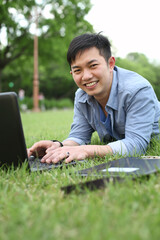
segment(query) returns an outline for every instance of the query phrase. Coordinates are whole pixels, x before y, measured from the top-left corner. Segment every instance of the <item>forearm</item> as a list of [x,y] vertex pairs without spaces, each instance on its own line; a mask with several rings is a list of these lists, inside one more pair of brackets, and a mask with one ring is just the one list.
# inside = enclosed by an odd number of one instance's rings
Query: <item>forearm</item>
[[93,157],[98,156],[103,157],[107,155],[108,154],[112,155],[113,153],[112,148],[110,146],[106,145],[84,145],[80,147],[86,152],[88,157]]
[[81,146],[77,143],[75,141],[69,140],[67,140],[63,142],[63,146],[79,146],[86,152],[89,157],[99,156],[102,157],[108,154],[113,154],[112,148],[110,146],[106,145],[81,145]]
[[63,142],[63,146],[79,146],[79,144],[74,141],[70,140],[66,140],[64,141]]

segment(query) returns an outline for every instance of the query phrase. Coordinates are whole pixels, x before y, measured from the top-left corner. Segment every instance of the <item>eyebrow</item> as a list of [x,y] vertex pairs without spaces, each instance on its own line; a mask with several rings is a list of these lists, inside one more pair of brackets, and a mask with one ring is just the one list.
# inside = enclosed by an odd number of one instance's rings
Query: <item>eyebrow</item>
[[[97,59],[94,59],[90,60],[88,63],[87,61],[87,65],[89,65],[94,62],[95,62],[99,61]],[[72,67],[71,68],[71,69],[80,68],[80,66],[76,66],[76,65]]]

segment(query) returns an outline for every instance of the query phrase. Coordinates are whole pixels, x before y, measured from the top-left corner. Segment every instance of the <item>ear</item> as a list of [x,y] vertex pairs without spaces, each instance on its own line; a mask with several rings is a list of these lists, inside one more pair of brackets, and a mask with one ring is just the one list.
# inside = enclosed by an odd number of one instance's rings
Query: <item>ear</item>
[[72,75],[72,71],[70,71],[71,76]]
[[113,71],[115,64],[115,59],[112,55],[109,59],[109,62],[108,60],[110,70]]

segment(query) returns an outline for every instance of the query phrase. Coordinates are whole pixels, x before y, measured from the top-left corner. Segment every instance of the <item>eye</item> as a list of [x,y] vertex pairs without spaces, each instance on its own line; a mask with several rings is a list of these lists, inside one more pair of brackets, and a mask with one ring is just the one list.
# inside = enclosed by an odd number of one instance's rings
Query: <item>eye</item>
[[92,68],[94,68],[99,64],[93,64],[89,66]]
[[80,69],[75,69],[74,72],[75,73],[77,74],[80,73]]

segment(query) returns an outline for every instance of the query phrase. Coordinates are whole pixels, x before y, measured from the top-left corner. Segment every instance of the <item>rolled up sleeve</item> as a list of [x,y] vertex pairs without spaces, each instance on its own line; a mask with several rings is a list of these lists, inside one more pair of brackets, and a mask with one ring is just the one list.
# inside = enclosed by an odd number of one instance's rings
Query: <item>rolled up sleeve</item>
[[91,137],[94,130],[86,118],[85,114],[83,114],[83,111],[79,109],[79,104],[77,104],[78,99],[75,99],[74,109],[74,113],[73,122],[71,126],[71,130],[68,138],[63,141],[70,140],[74,141],[80,145],[89,144],[91,141]]

